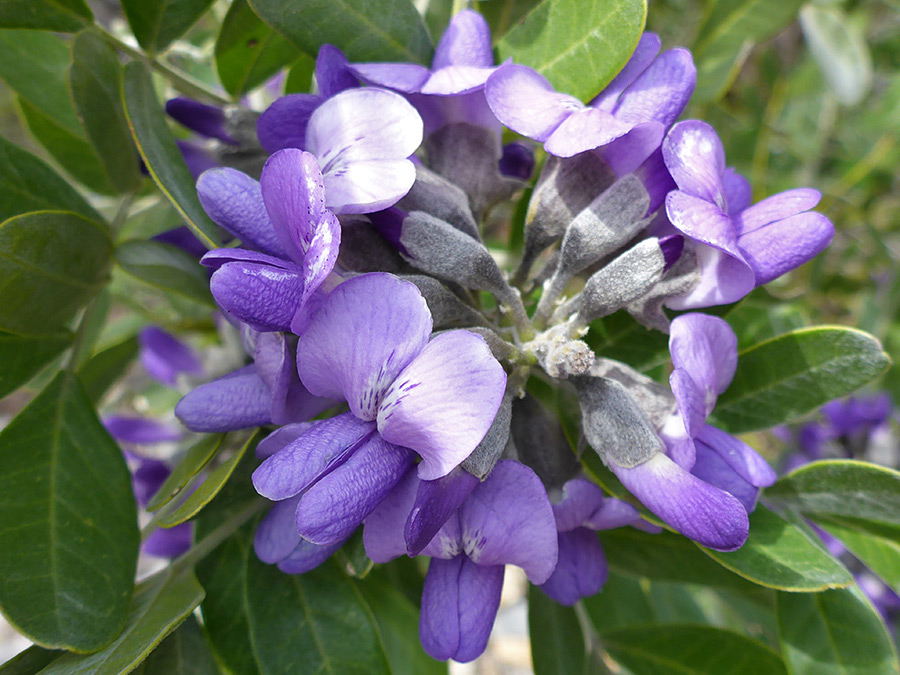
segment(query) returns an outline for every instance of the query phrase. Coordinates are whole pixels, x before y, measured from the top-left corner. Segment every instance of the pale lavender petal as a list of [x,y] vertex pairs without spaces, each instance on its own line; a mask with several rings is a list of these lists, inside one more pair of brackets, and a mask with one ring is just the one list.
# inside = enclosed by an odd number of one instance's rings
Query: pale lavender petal
[[323,98],[329,98],[345,90],[359,86],[359,82],[350,69],[347,58],[341,50],[334,46],[324,43],[319,49],[316,62],[315,75],[319,93]]
[[377,159],[355,161],[343,164],[324,175],[327,204],[334,212],[343,214],[368,213],[382,210],[394,205],[409,192],[415,180],[415,166],[407,159]]
[[[666,191],[676,188],[662,160],[662,154],[659,150],[661,141],[665,132],[665,127],[658,122],[648,122],[634,127],[629,131],[604,145],[599,151],[616,176],[620,176],[637,171],[654,153],[659,153],[653,170],[666,180]],[[655,202],[656,206],[652,205],[648,212],[655,210],[661,202],[661,198],[657,198]],[[649,175],[649,170],[645,169],[644,173]]]
[[268,458],[253,472],[252,481],[257,492],[270,500],[277,501],[293,497],[346,462],[352,453],[374,435],[374,425],[358,420],[348,412],[317,423],[296,439]]
[[619,499],[607,497],[601,505],[583,525],[588,528],[594,530],[607,530],[629,525],[650,524],[642,520],[639,512],[631,505]]
[[300,495],[276,502],[262,520],[256,530],[253,544],[255,553],[260,560],[269,564],[275,564],[290,555],[297,547],[301,543],[301,539],[297,531],[295,514]]
[[818,191],[808,188],[798,188],[773,195],[742,211],[734,216],[734,223],[739,237],[746,235],[770,224],[807,211],[815,207],[821,199],[821,195]]
[[178,441],[181,435],[179,430],[164,422],[150,418],[144,418],[117,416],[111,416],[103,418],[103,424],[112,437],[121,442],[136,444],[154,444]]
[[277,429],[257,444],[255,454],[258,459],[266,459],[294,441],[311,428],[316,422],[302,422],[300,423],[288,424]]
[[344,544],[346,540],[341,540],[329,545],[321,546],[302,539],[299,544],[290,555],[278,563],[277,568],[286,574],[302,574],[316,568],[326,560]]
[[249,176],[232,168],[220,167],[204,172],[197,181],[197,191],[201,204],[206,212],[214,222],[250,247],[277,257],[287,258],[284,246],[280,242],[270,221],[264,205],[259,183]]
[[152,377],[169,386],[175,386],[178,374],[183,373],[194,375],[201,375],[203,371],[202,365],[198,356],[190,347],[169,333],[155,326],[149,326],[141,331],[138,336],[140,351],[139,359],[145,371]]
[[257,372],[254,366],[247,366],[226,376],[196,388],[181,399],[175,408],[175,414],[190,430],[215,433],[259,426],[270,423],[271,392]]
[[272,422],[277,425],[308,420],[334,405],[337,401],[317,397],[308,392],[299,379],[296,366],[296,358],[283,333],[261,333],[257,339],[254,360],[260,374],[272,391]]
[[698,436],[697,441],[701,442],[715,452],[736,472],[745,480],[756,487],[766,487],[771,485],[777,480],[777,474],[763,457],[747,444],[719,429],[706,425]]
[[683,191],[673,191],[666,198],[666,210],[670,223],[680,231],[691,238],[724,251],[733,257],[740,259],[741,255],[737,247],[737,233],[732,219],[711,201],[691,195]]
[[623,91],[643,72],[647,69],[659,53],[661,46],[661,40],[657,34],[650,32],[644,32],[640,39],[634,52],[624,67],[601,93],[591,101],[590,105],[611,112]]
[[141,552],[146,555],[164,558],[176,558],[191,548],[193,535],[193,523],[187,522],[168,529],[162,528],[155,530],[141,545]]
[[555,92],[551,84],[542,76],[526,66],[508,64],[500,67],[491,75],[485,86],[485,96],[494,114],[500,122],[514,131],[528,137],[542,142],[546,141],[565,119],[575,111],[584,110],[584,105],[573,97]]
[[699,313],[690,313],[675,318],[672,322],[670,331],[669,348],[674,368],[686,370],[698,386],[704,390],[706,415],[710,414],[717,395],[725,391],[733,378],[737,364],[737,337],[727,322],[721,318]]
[[487,432],[501,403],[507,376],[482,337],[467,331],[449,331],[434,338],[396,378],[385,393],[378,409],[377,420],[379,431],[386,440],[415,450],[423,459],[418,470],[420,479],[431,480],[446,475],[472,452]]
[[191,99],[176,97],[167,101],[165,107],[167,114],[184,126],[206,137],[220,140],[229,145],[239,145],[237,141],[228,134],[225,128],[226,117],[224,111],[218,107],[201,103]]
[[302,495],[296,514],[298,531],[303,538],[320,545],[326,545],[347,539],[401,479],[414,462],[415,454],[408,449],[388,443],[377,434],[373,434],[351,454],[343,464],[314,484]]
[[427,344],[432,328],[431,316],[424,299],[413,284],[384,273],[373,273],[356,277],[342,283],[331,292],[298,342],[298,369],[301,380],[311,393],[327,398],[346,398],[354,415],[362,419],[375,420],[384,393],[399,374]]
[[304,282],[299,269],[290,270],[257,263],[231,262],[224,265],[214,272],[210,280],[210,289],[218,304],[226,311],[258,331],[278,331],[289,332],[294,315],[301,305],[304,289]]
[[[663,204],[668,193],[677,188],[664,163],[661,149],[656,148],[634,172],[642,182],[647,190],[650,198],[648,213],[653,213]],[[617,145],[619,141],[615,141],[604,148],[604,154],[609,153],[611,149]],[[660,217],[665,217],[664,211],[660,211]],[[627,140],[627,135],[623,139]]]
[[557,530],[553,511],[541,481],[529,467],[512,460],[500,460],[486,480],[477,487],[459,510],[462,541],[469,559],[481,565],[515,564],[523,568],[532,583],[541,584],[548,579],[557,562]]
[[420,89],[421,94],[444,96],[458,95],[472,92],[483,87],[487,79],[494,71],[495,67],[452,66],[448,66],[434,73]]
[[827,217],[816,212],[806,212],[771,224],[741,237],[738,241],[739,248],[754,272],[756,285],[762,285],[792,270],[809,261],[827,247],[834,235],[834,226]]
[[306,134],[310,118],[318,106],[325,100],[324,96],[308,94],[290,94],[276,100],[260,117],[257,123],[257,133],[260,143],[266,152],[270,154],[286,148],[294,148],[305,149]]
[[579,477],[568,481],[562,488],[562,499],[558,502],[552,504],[557,530],[561,532],[567,532],[582,526],[602,505],[604,501],[603,494],[599,487],[587,480]]
[[696,462],[690,473],[709,484],[727,492],[737,498],[748,513],[754,510],[759,490],[741,477],[737,472],[726,463],[720,455],[702,443],[697,443],[696,452]]
[[376,563],[385,563],[407,553],[407,547],[404,537],[404,527],[414,503],[420,482],[416,476],[416,472],[410,469],[398,483],[365,519],[363,535],[363,541],[367,556]]
[[680,47],[664,52],[625,89],[612,112],[619,121],[634,125],[652,121],[658,122],[665,128],[673,124],[684,108],[694,89],[696,82],[696,69],[689,51]]
[[677,531],[707,547],[723,551],[737,550],[745,541],[749,532],[749,523],[746,511],[740,502],[732,495],[711,485],[687,472],[663,454],[658,454],[649,460],[633,468],[627,469],[610,463],[610,467],[629,491],[637,497],[647,508]]
[[212,250],[205,254],[200,261],[205,267],[215,270],[230,262],[255,263],[281,270],[296,271],[300,268],[285,258],[240,248],[223,248]]
[[608,578],[608,568],[603,550],[597,536],[593,531],[580,527],[571,531],[560,532],[558,536],[559,557],[558,562],[550,578],[540,587],[543,592],[561,605],[572,606],[581,599],[598,593]]
[[413,556],[418,555],[429,543],[480,482],[477,477],[458,467],[445,476],[434,480],[425,480],[419,481],[414,503],[408,513],[404,528],[404,536],[408,555]]
[[678,310],[697,309],[734,302],[742,298],[755,287],[755,274],[747,263],[717,248],[696,243],[693,247],[701,273],[701,278],[697,285],[684,295],[670,298],[665,303],[668,307]]
[[724,211],[727,207],[722,186],[722,176],[725,169],[725,155],[721,142],[712,127],[704,122],[693,120],[687,120],[674,125],[666,137],[662,145],[663,156],[670,173],[680,189],[686,193],[712,203]]
[[360,63],[350,65],[350,70],[356,75],[371,84],[406,93],[417,93],[430,75],[430,70],[418,64],[402,63]]
[[459,645],[453,657],[456,662],[465,663],[475,660],[485,651],[499,606],[505,569],[503,565],[489,566],[478,565],[464,556],[460,566],[458,581],[459,589]]
[[[585,108],[573,111],[553,130],[545,141],[544,148],[548,153],[562,157],[570,157],[585,151],[600,147],[628,133],[633,126],[620,121],[605,111],[594,108]],[[664,130],[660,125],[656,132],[656,136],[661,139]]]
[[461,66],[490,67],[494,65],[490,29],[482,14],[466,8],[453,17],[437,45],[431,68],[436,71],[449,66]]
[[730,167],[724,171],[722,178],[722,183],[727,205],[727,212],[731,214],[739,214],[748,207],[750,206],[752,199],[752,189],[748,180],[734,169]]

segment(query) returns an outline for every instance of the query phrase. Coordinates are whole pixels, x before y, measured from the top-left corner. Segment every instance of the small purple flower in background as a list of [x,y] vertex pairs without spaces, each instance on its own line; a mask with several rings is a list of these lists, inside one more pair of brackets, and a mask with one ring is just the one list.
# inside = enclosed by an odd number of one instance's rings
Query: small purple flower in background
[[[420,624],[420,639],[426,652],[436,659],[468,662],[478,657],[485,649],[499,605],[505,564],[513,564],[522,568],[532,583],[543,584],[549,579],[558,561],[557,529],[553,511],[541,481],[531,469],[514,460],[501,460],[487,478],[478,485],[421,553],[432,557],[423,591]],[[407,517],[414,504],[421,480],[411,470],[403,480],[365,521],[364,538],[367,555],[375,562],[387,562],[408,552],[403,531]]]
[[[225,128],[226,115],[221,108],[182,97],[177,97],[166,101],[166,112],[174,119],[188,129],[207,139],[215,139],[229,146],[236,146],[240,143],[228,134]],[[201,144],[191,140],[178,139],[176,143],[192,176],[196,179],[205,171],[218,166],[220,162],[213,153]]]
[[149,326],[141,331],[138,336],[140,348],[139,357],[140,362],[147,374],[162,383],[172,387],[176,386],[178,376],[183,373],[188,375],[199,376],[203,374],[203,367],[196,353],[189,347],[169,333],[155,326]]
[[672,225],[687,237],[696,254],[701,274],[700,282],[688,293],[668,299],[666,304],[673,309],[691,309],[735,302],[755,288],[772,280],[810,260],[827,246],[834,234],[834,226],[824,215],[810,211],[821,199],[818,191],[805,188],[790,190],[770,197],[752,206],[750,188],[746,180],[732,169],[726,167],[723,147],[714,130],[704,122],[690,120],[675,124],[663,143],[662,150],[665,164],[679,188],[666,196],[666,212]]

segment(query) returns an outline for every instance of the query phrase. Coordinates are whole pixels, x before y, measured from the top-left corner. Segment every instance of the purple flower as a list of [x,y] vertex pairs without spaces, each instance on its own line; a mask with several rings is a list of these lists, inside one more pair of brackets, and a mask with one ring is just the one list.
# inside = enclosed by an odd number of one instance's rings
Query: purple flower
[[[477,658],[485,649],[499,604],[505,564],[519,565],[534,584],[546,583],[557,563],[557,531],[553,511],[540,480],[531,469],[516,461],[500,460],[486,480],[478,485],[421,553],[432,557],[423,590],[420,625],[420,639],[426,652],[436,659],[466,662]],[[383,563],[406,553],[404,525],[419,489],[420,479],[410,470],[403,480],[365,521],[364,538],[367,555],[376,562]]]
[[424,480],[445,476],[474,450],[486,433],[500,405],[507,377],[481,337],[466,331],[449,331],[430,339],[433,321],[423,298],[414,285],[383,273],[361,275],[342,283],[329,294],[298,340],[297,363],[302,384],[316,396],[345,399],[351,411],[316,423],[263,462],[252,476],[258,493],[276,502],[299,497],[296,507],[297,530],[304,539],[322,546],[345,540],[421,455],[418,473]]
[[229,145],[236,145],[240,143],[230,136],[225,127],[226,116],[221,108],[182,97],[167,100],[165,108],[168,115],[187,128],[207,138],[215,138]]
[[146,372],[155,379],[171,387],[175,386],[178,375],[184,373],[197,376],[202,375],[203,369],[198,357],[192,349],[169,333],[155,326],[151,326],[142,330],[138,336],[140,348],[139,357],[140,362]]
[[666,210],[670,223],[692,242],[701,272],[700,282],[688,293],[669,299],[666,304],[673,309],[697,308],[733,302],[743,297],[754,288],[770,281],[806,262],[823,250],[834,235],[834,226],[824,215],[809,210],[818,203],[821,194],[811,189],[794,189],[770,197],[752,206],[749,183],[732,169],[726,167],[723,147],[714,130],[704,122],[690,120],[676,124],[663,142],[662,151],[665,164],[679,188],[666,196]]

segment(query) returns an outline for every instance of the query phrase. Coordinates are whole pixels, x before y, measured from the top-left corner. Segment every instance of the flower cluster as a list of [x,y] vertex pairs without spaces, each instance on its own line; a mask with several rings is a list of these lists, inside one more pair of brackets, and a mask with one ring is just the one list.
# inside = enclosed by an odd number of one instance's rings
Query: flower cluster
[[[196,183],[201,202],[210,217],[242,244],[205,254],[213,296],[243,335],[250,364],[189,393],[175,411],[193,431],[222,431],[266,425],[278,427],[258,446],[253,486],[274,504],[255,534],[256,554],[287,573],[303,573],[322,563],[363,524],[366,553],[378,563],[403,555],[431,557],[422,600],[420,638],[435,659],[473,660],[484,650],[499,603],[504,565],[517,565],[553,599],[568,605],[601,589],[608,571],[595,530],[629,525],[658,532],[660,523],[716,550],[734,550],[744,543],[758,491],[775,480],[775,473],[752,448],[706,422],[737,368],[736,337],[724,320],[694,312],[671,318],[665,308],[683,310],[730,303],[813,257],[827,245],[834,229],[825,217],[810,210],[820,198],[814,190],[792,190],[751,205],[749,184],[727,165],[714,129],[699,121],[676,122],[693,90],[696,73],[689,51],[661,51],[658,37],[645,33],[627,66],[589,105],[556,91],[538,72],[513,63],[494,66],[487,23],[468,9],[456,15],[438,46],[431,69],[415,64],[352,64],[333,46],[322,47],[316,65],[317,93],[284,96],[258,119],[258,138],[269,156],[258,179],[230,167],[207,170]],[[651,329],[668,332],[673,369],[667,388],[623,363],[595,354],[583,339],[595,321],[621,310]],[[482,240],[495,206],[527,187],[538,145],[501,143],[503,126],[541,145],[546,156],[525,217],[525,247],[518,269],[509,275]],[[630,503],[606,496],[582,471],[581,462],[535,382],[577,393],[583,438],[636,499]]]

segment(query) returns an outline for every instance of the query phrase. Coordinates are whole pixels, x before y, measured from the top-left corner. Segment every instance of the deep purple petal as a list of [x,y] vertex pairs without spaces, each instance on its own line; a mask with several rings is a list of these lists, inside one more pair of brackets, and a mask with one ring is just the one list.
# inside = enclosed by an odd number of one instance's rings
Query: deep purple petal
[[725,169],[725,159],[723,147],[713,128],[704,122],[693,120],[687,120],[674,125],[666,137],[662,145],[663,156],[668,169],[681,191],[714,204],[723,211],[727,208],[722,185],[722,176]]
[[260,143],[267,153],[273,153],[286,148],[294,148],[305,149],[307,127],[311,116],[317,107],[325,100],[324,96],[308,94],[290,94],[276,100],[260,117],[257,123],[257,132]]
[[305,283],[299,269],[290,270],[257,263],[231,262],[224,265],[214,272],[210,280],[210,289],[218,304],[226,311],[258,331],[278,331],[289,332],[292,318],[301,305]]
[[180,431],[169,424],[156,419],[119,416],[111,416],[103,418],[103,424],[112,437],[121,442],[137,444],[157,444],[177,441],[181,436]]
[[639,511],[626,502],[612,497],[606,497],[599,509],[595,511],[585,523],[585,527],[595,530],[607,530],[629,525],[633,526],[650,524],[642,520]]
[[164,558],[176,558],[191,548],[193,535],[193,523],[187,522],[168,529],[162,528],[156,530],[141,544],[141,552],[147,555]]
[[272,423],[277,424],[285,424],[309,420],[335,404],[335,400],[316,397],[307,391],[300,381],[297,371],[295,353],[290,347],[283,333],[261,333],[257,339],[254,359],[260,374],[272,391]]
[[763,457],[747,444],[719,429],[706,425],[698,436],[697,441],[701,442],[715,452],[741,477],[755,487],[766,487],[771,485],[777,480],[777,474]]
[[325,476],[306,491],[300,501],[296,514],[298,530],[303,538],[320,545],[328,545],[347,538],[388,494],[413,464],[415,456],[410,450],[384,441],[378,434],[373,434],[350,455],[343,464]]
[[223,248],[211,250],[200,259],[202,265],[212,270],[216,270],[229,262],[254,263],[280,270],[291,271],[298,271],[298,266],[285,258],[240,248]]
[[[585,108],[573,111],[552,131],[545,142],[544,148],[548,153],[561,157],[570,157],[585,151],[603,146],[623,136],[632,129],[632,125],[620,121],[605,111],[594,108]],[[653,134],[655,139],[661,139],[664,131],[662,125],[658,125]]]
[[140,361],[143,367],[148,374],[159,381],[170,386],[175,386],[178,374],[183,373],[194,375],[201,375],[203,371],[202,365],[198,356],[190,347],[169,333],[155,326],[149,326],[141,331],[138,336],[138,340],[140,347]]
[[316,422],[302,422],[300,423],[290,424],[280,427],[263,439],[256,447],[255,454],[258,459],[266,459],[297,439],[314,425]]
[[655,59],[661,48],[661,40],[657,34],[650,32],[644,32],[641,37],[632,55],[624,67],[599,95],[591,101],[590,106],[612,112],[620,95],[642,73],[646,70]]
[[424,299],[414,285],[387,274],[375,273],[358,276],[344,282],[331,292],[298,342],[298,369],[301,380],[311,393],[327,398],[346,398],[353,414],[362,419],[375,420],[383,396],[397,376],[427,344],[432,328],[431,317]]
[[464,557],[461,563],[458,580],[459,590],[459,628],[460,636],[459,645],[453,657],[456,662],[466,663],[474,660],[485,651],[499,606],[505,569],[503,565],[489,566],[479,565]]
[[420,482],[416,476],[416,472],[411,469],[404,476],[367,517],[364,524],[363,540],[367,556],[376,563],[385,563],[407,553],[407,547],[404,537],[404,527],[414,503]]
[[457,510],[479,483],[479,479],[458,467],[445,476],[434,480],[419,480],[415,499],[404,526],[404,535],[407,553],[411,556],[418,555],[431,541],[448,520]]
[[132,473],[132,485],[136,501],[141,506],[146,506],[172,472],[169,466],[164,462],[125,451],[126,457],[139,463]]
[[696,446],[696,461],[690,473],[707,483],[727,492],[737,498],[748,513],[754,510],[759,489],[745,480],[731,467],[725,462],[721,456],[703,443],[698,442]]
[[553,511],[541,481],[529,467],[512,460],[500,460],[486,480],[477,487],[459,510],[462,541],[467,555],[475,562],[481,565],[515,564],[523,568],[532,583],[541,584],[549,577],[557,562],[557,530]]
[[356,75],[371,84],[405,93],[415,93],[419,91],[430,75],[430,70],[418,64],[402,63],[360,63],[350,65],[350,70]]
[[[670,375],[669,384],[677,403],[678,411],[681,416],[688,441],[698,434],[708,415],[707,404],[714,405],[716,399],[714,395],[710,398],[705,394],[709,394],[710,390],[699,387],[688,371],[682,368],[676,368]],[[683,455],[681,458],[672,457],[680,464],[688,468],[693,465],[693,460],[689,460],[685,464]],[[684,440],[681,435],[677,433],[672,440],[678,443]],[[687,452],[692,453],[691,449],[679,448],[677,452],[682,453]],[[670,440],[669,436],[663,440]]]
[[741,251],[755,274],[757,286],[764,284],[806,263],[827,247],[834,235],[834,226],[828,218],[816,212],[806,212],[780,221],[761,228],[741,237],[738,242]]
[[529,180],[534,169],[535,163],[534,151],[531,146],[517,142],[513,142],[503,145],[501,160],[499,160],[498,167],[502,175],[517,178],[524,181]]
[[572,606],[582,598],[589,597],[599,592],[608,577],[608,568],[603,550],[597,536],[593,531],[580,527],[571,531],[560,532],[558,536],[559,558],[553,573],[547,581],[539,587],[542,591],[561,605]]
[[176,144],[193,179],[196,180],[206,171],[217,167],[219,163],[218,159],[204,147],[196,143],[183,140],[177,140]]
[[302,539],[292,553],[278,563],[278,569],[285,573],[292,574],[302,574],[316,568],[326,560],[344,544],[346,540],[341,540],[329,545],[318,545]]
[[345,462],[354,451],[374,434],[373,424],[360,421],[347,412],[317,423],[300,436],[264,461],[253,473],[252,479],[256,491],[266,498],[277,501],[293,497]]
[[259,524],[254,536],[254,550],[258,558],[265,563],[272,564],[279,562],[291,554],[301,542],[296,526],[295,511],[301,496],[297,496],[276,502]]
[[724,392],[733,378],[737,364],[737,337],[726,321],[718,317],[697,313],[690,313],[675,318],[671,324],[669,344],[673,365],[676,369],[684,369],[704,392],[706,407],[706,416],[710,413],[715,402],[715,396]]
[[673,124],[684,108],[694,89],[696,82],[696,69],[689,51],[682,48],[674,48],[661,54],[627,87],[620,97],[613,111],[614,116],[620,121],[634,125],[652,121],[660,123],[664,128]]
[[490,29],[485,19],[478,13],[468,8],[454,15],[437,45],[431,69],[436,70],[450,66],[459,66],[490,67],[494,65]]
[[420,479],[431,480],[446,475],[472,452],[487,432],[501,403],[506,383],[506,374],[494,357],[483,338],[467,331],[451,331],[434,337],[396,378],[385,393],[378,409],[377,419],[379,431],[386,440],[415,450],[424,458],[418,469]]
[[271,392],[257,373],[254,366],[247,366],[226,376],[196,388],[181,399],[174,409],[176,415],[190,430],[215,433],[255,427],[270,423],[271,411]]
[[[627,132],[605,144],[599,151],[616,176],[620,176],[637,171],[654,153],[658,153],[656,164],[651,167],[658,179],[666,180],[666,192],[675,187],[662,160],[660,144],[666,129],[659,122],[650,122],[636,125]],[[662,203],[662,197],[655,198],[655,205],[648,209],[648,213],[654,210]],[[650,175],[650,171],[645,169],[643,178]]]
[[885,392],[870,396],[852,396],[846,399],[832,401],[823,406],[821,411],[832,427],[835,433],[840,436],[856,434],[862,431],[866,432],[882,424],[890,418],[893,404],[890,395]]
[[729,212],[735,213],[734,220],[736,229],[739,237],[746,235],[770,224],[815,208],[822,196],[818,191],[808,188],[798,188],[773,195],[739,212],[733,210]]
[[603,493],[598,486],[583,478],[579,477],[568,481],[562,488],[562,499],[558,502],[552,504],[557,530],[561,532],[567,532],[582,526],[602,505],[604,501]]
[[230,145],[239,145],[237,141],[228,134],[225,128],[225,113],[221,108],[182,97],[176,97],[167,101],[165,107],[168,115],[186,127],[206,137],[218,139]]
[[345,90],[359,86],[358,80],[350,70],[348,60],[341,50],[329,44],[323,44],[319,49],[316,62],[315,75],[319,93],[324,98],[329,98]]
[[750,206],[752,198],[752,189],[748,180],[734,169],[729,167],[724,172],[722,176],[722,181],[724,193],[726,200],[728,213],[739,214]]

